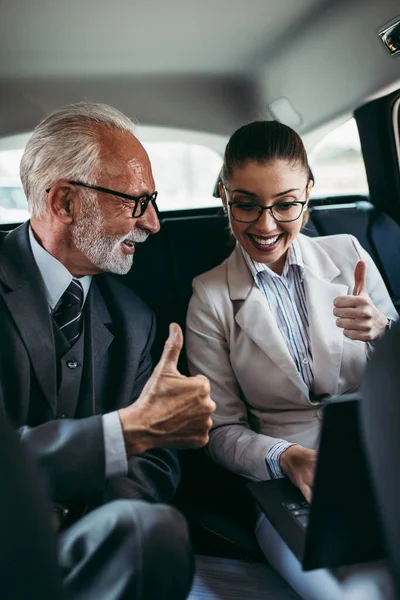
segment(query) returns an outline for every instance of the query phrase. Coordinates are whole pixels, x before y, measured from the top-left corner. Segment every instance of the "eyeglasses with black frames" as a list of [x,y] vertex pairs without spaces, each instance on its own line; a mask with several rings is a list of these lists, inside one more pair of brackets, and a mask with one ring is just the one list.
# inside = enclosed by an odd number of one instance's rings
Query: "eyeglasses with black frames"
[[[77,181],[68,181],[69,184],[80,186],[104,193],[116,196],[133,203],[132,210],[132,218],[139,218],[144,215],[150,201],[158,214],[158,208],[156,204],[158,193],[156,190],[153,194],[145,194],[139,197],[106,188]],[[47,194],[51,188],[46,189]]]
[[[241,201],[228,201],[232,217],[238,222],[247,223],[252,223],[257,221],[265,210],[269,210],[273,218],[278,222],[293,222],[300,218],[307,204],[307,201],[292,201],[278,202],[269,206],[263,206],[249,199]],[[227,194],[230,193],[224,184],[222,184]],[[306,187],[303,192],[305,192]]]

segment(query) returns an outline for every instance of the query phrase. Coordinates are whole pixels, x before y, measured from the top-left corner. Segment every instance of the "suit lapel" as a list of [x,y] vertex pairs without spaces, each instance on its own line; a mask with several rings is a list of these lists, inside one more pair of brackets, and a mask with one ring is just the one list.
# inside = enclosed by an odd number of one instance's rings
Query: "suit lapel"
[[238,302],[239,307],[234,318],[240,327],[258,346],[286,375],[308,399],[308,388],[299,374],[295,364],[278,329],[274,318],[270,311],[264,296],[255,283],[248,269],[239,246],[235,250],[228,260],[228,282],[231,299]]
[[54,415],[56,406],[56,361],[51,318],[49,311],[42,279],[33,257],[30,246],[28,234],[29,223],[26,223],[6,236],[0,252],[0,280],[4,285],[3,299],[19,332],[27,351],[39,385],[47,402],[51,408]]
[[90,309],[91,336],[91,342],[92,346],[91,350],[93,357],[94,364],[102,358],[114,338],[114,336],[111,330],[112,325],[112,321],[110,313],[105,302],[102,294],[95,279],[92,282],[90,297],[91,306]]
[[313,391],[317,394],[325,393],[331,395],[337,394],[343,350],[343,330],[336,326],[336,318],[333,314],[333,301],[338,296],[348,295],[348,286],[341,284],[335,283],[334,279],[340,275],[340,271],[327,254],[317,243],[300,234],[299,239],[305,269],[304,276],[304,283],[307,302],[312,352],[314,368],[314,378]]
[[111,324],[111,317],[109,312],[96,283],[97,277],[92,279],[91,288],[85,304],[85,336],[84,361],[85,367],[82,388],[81,399],[77,409],[77,417],[85,416],[102,413],[102,407],[99,399],[105,373],[102,372],[101,366],[100,362],[114,338],[110,330]]

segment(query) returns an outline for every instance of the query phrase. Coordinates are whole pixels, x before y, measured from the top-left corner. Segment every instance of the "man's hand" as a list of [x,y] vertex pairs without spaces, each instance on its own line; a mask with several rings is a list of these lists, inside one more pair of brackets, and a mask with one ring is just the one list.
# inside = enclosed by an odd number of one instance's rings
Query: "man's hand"
[[186,377],[180,374],[177,368],[177,363],[183,344],[183,335],[180,327],[172,322],[162,356],[137,401],[126,408],[120,410],[119,414],[128,456],[141,453],[149,449],[159,447],[188,448],[199,448],[207,444],[209,431],[212,425],[211,415],[217,407],[210,397],[210,385],[208,379],[201,375]]
[[363,261],[359,261],[356,266],[354,275],[355,279],[355,283],[352,295],[337,297],[334,301],[334,307],[333,314],[338,317],[336,322],[337,326],[344,329],[344,335],[353,340],[357,340],[367,342],[373,341],[384,333],[388,323],[387,318],[378,310],[369,297],[366,285],[366,263]]
[[303,494],[306,500],[311,504],[313,482],[317,458],[317,451],[308,449],[298,445],[292,445],[283,452],[280,457],[280,465],[283,472],[288,476],[292,483],[298,487]]

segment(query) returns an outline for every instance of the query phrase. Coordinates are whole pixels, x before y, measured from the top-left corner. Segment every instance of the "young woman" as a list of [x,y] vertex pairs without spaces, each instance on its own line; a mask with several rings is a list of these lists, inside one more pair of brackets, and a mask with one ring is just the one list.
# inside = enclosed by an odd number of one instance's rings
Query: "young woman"
[[[307,219],[308,203],[313,182],[305,149],[299,136],[289,127],[274,121],[246,124],[233,134],[226,148],[219,191],[232,233],[237,242],[235,250],[223,264],[195,279],[187,319],[187,353],[191,373],[202,373],[210,379],[212,397],[217,405],[209,445],[210,456],[223,467],[253,480],[288,476],[310,501],[322,413],[321,399],[354,391],[359,387],[362,372],[376,339],[383,334],[397,314],[377,268],[355,238],[349,235],[309,238],[300,232]],[[303,573],[299,564],[264,516],[259,521],[256,534],[269,561],[306,598],[320,600],[343,597],[343,584],[328,571]]]

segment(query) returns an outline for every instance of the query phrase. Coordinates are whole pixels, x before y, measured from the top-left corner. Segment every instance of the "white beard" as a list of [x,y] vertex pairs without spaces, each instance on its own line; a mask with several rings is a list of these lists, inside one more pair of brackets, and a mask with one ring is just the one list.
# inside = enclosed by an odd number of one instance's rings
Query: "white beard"
[[79,218],[73,226],[72,233],[72,238],[75,245],[91,262],[91,263],[104,272],[111,272],[119,275],[123,275],[129,272],[133,262],[133,254],[126,254],[122,251],[121,244],[125,239],[135,243],[145,242],[149,234],[144,231],[136,228],[132,230],[125,236],[106,236],[104,233],[104,219],[99,206],[92,206],[90,210],[84,209]]

